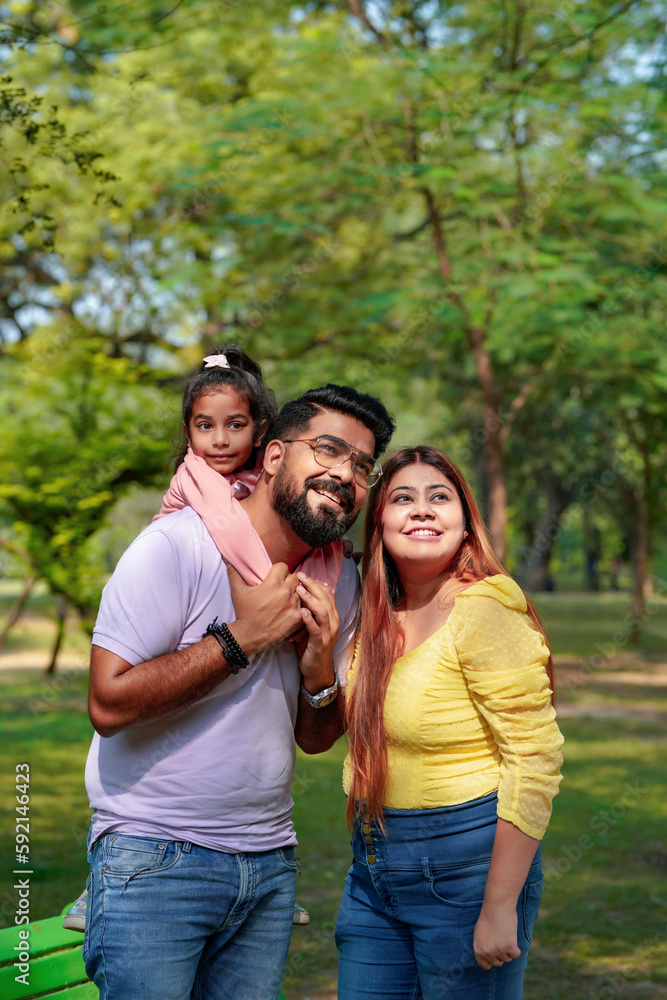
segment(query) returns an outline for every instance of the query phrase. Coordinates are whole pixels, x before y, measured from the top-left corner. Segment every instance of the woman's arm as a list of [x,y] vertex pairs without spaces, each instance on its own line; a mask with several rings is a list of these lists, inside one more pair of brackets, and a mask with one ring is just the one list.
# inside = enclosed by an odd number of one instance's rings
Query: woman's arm
[[482,909],[475,928],[473,942],[475,958],[480,967],[487,970],[519,956],[521,952],[517,943],[517,918],[516,905],[540,841],[528,836],[511,823],[499,817],[496,832]]
[[525,614],[487,596],[461,597],[463,614],[455,631],[455,642],[471,698],[487,724],[500,756],[497,826],[482,910],[475,929],[473,945],[477,962],[484,969],[518,957],[516,904],[550,815],[553,796],[557,793],[560,776],[562,737],[557,726],[545,667],[549,652],[542,636],[531,625]]

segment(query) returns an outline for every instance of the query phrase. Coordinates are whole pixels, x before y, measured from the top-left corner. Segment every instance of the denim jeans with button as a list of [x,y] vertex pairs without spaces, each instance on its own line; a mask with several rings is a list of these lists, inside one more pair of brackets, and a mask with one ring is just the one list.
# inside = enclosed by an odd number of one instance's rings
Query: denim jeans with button
[[272,1000],[278,997],[291,934],[297,864],[292,847],[257,853],[223,853],[191,844],[137,836],[109,834],[97,840],[90,855],[88,918],[84,941],[86,972],[100,989],[100,1000]]
[[336,929],[336,942],[340,952],[338,1000],[521,1000],[524,972],[542,890],[542,865],[539,847],[517,904],[519,957],[487,971],[476,964],[473,951],[473,932],[481,909],[497,821],[497,795],[493,795],[452,807],[415,810],[385,809],[385,835],[370,821],[355,829],[352,844],[354,861],[348,873]]

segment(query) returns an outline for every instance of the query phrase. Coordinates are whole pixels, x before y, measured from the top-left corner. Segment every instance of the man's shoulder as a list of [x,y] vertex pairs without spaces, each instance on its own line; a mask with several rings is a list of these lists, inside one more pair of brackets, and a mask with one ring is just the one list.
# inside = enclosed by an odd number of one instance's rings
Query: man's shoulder
[[185,507],[180,510],[162,517],[150,523],[134,540],[125,551],[119,562],[117,569],[127,570],[129,566],[134,570],[145,565],[147,572],[163,572],[169,567],[193,565],[193,571],[197,572],[196,566],[201,566],[203,559],[206,564],[219,561],[217,550],[201,519],[191,507]]
[[179,543],[190,541],[194,538],[211,540],[202,520],[192,507],[185,507],[179,510],[161,517],[153,521],[141,531],[132,544],[134,546],[149,543],[159,543],[160,539],[166,541],[170,546],[179,547]]

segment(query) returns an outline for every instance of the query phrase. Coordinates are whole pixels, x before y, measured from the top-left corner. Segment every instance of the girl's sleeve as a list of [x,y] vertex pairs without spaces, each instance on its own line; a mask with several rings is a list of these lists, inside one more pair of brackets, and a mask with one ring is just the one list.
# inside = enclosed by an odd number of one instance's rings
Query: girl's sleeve
[[460,601],[454,633],[454,640],[470,696],[489,729],[501,757],[498,799],[498,816],[512,823],[529,836],[541,840],[547,827],[560,779],[562,736],[557,726],[546,667],[549,651],[543,636],[533,625],[525,613],[509,608],[493,598],[472,595]]

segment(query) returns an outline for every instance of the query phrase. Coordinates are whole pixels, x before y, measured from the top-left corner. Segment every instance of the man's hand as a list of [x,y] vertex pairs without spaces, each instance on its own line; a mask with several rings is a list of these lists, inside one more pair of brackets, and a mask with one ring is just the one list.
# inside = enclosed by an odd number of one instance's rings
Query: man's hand
[[227,566],[231,595],[237,619],[228,626],[234,637],[248,657],[284,640],[302,623],[301,602],[297,593],[297,578],[290,573],[286,564],[278,562],[272,566],[265,579],[259,586],[249,587],[231,565]]
[[297,642],[300,669],[303,676],[304,687],[313,695],[334,683],[335,675],[333,660],[333,653],[339,630],[339,617],[334,595],[328,587],[310,578],[304,572],[297,573],[298,585],[295,592],[302,602],[301,618],[307,630],[307,634]]

